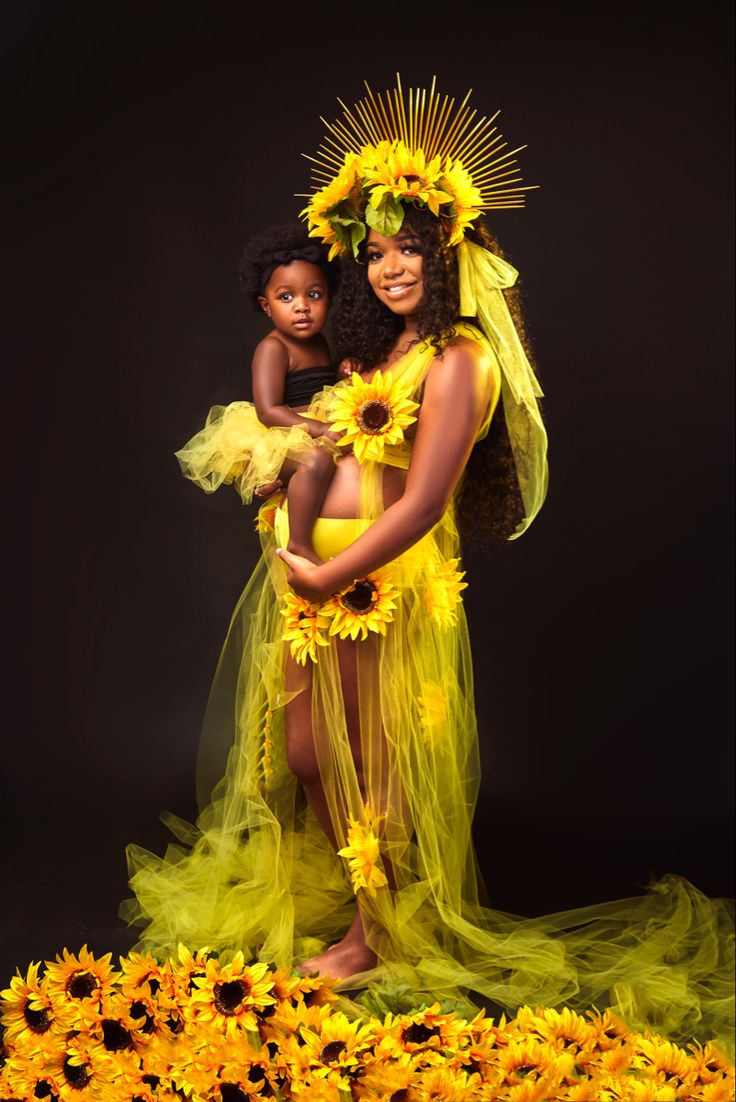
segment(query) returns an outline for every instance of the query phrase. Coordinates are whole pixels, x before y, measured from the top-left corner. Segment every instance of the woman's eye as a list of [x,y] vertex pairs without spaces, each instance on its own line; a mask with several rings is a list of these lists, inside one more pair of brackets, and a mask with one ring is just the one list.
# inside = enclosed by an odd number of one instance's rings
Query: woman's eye
[[418,255],[420,250],[418,246],[413,244],[407,244],[402,247],[402,252],[409,255]]
[[369,263],[374,262],[381,259],[381,253],[376,251],[369,251],[367,254],[367,259]]

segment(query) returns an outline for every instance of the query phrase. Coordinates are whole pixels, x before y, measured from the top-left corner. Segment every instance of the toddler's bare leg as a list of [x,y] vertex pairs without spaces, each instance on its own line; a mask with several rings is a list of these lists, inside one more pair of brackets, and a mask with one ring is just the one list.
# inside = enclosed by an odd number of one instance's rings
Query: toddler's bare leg
[[290,536],[287,549],[316,563],[321,561],[315,554],[312,544],[312,531],[334,471],[334,461],[330,452],[318,445],[314,450],[311,463],[307,465],[297,465],[297,469],[290,479],[288,489],[288,507]]

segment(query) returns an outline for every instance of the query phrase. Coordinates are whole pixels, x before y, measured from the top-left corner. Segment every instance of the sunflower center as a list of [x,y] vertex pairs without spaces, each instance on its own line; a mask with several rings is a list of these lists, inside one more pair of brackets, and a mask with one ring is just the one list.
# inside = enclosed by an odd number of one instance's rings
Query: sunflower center
[[68,982],[66,988],[67,992],[75,999],[81,999],[89,997],[98,989],[99,984],[96,976],[87,971],[79,971],[74,973]]
[[362,404],[357,411],[356,419],[362,431],[367,434],[372,435],[381,433],[389,424],[391,420],[391,412],[387,403],[379,399],[370,399]]
[[222,1102],[248,1102],[249,1097],[237,1084],[226,1082],[220,1083],[220,1095]]
[[47,1009],[36,1010],[26,1004],[23,1011],[24,1018],[27,1024],[32,1031],[39,1034],[45,1033],[51,1027],[52,1018]]
[[90,1082],[92,1077],[86,1064],[80,1065],[72,1064],[67,1056],[63,1063],[63,1071],[66,1079],[70,1086],[75,1089],[83,1089]]
[[531,1071],[536,1070],[536,1065],[520,1065],[515,1068],[516,1074],[523,1077],[530,1073]]
[[438,1029],[433,1027],[431,1028],[422,1023],[413,1023],[404,1030],[403,1035],[404,1040],[410,1043],[417,1044],[421,1044],[425,1043],[432,1037],[438,1035]]
[[51,1085],[45,1080],[39,1080],[34,1090],[34,1097],[41,1099],[51,1096],[56,1100],[56,1096],[52,1096],[52,1090]]
[[119,1051],[132,1046],[132,1038],[130,1032],[119,1022],[114,1020],[104,1019],[102,1025],[104,1048],[109,1051]]
[[344,606],[350,611],[357,614],[363,614],[369,611],[372,605],[376,588],[369,580],[366,579],[356,582],[352,589],[342,595],[341,600]]
[[248,988],[243,980],[232,980],[215,985],[214,992],[214,1002],[219,1012],[227,1016],[235,1014],[239,1009],[248,992]]
[[331,1063],[337,1061],[341,1055],[348,1047],[345,1041],[337,1040],[326,1044],[319,1054],[319,1058],[322,1063]]
[[408,1097],[408,1088],[401,1088],[396,1091],[392,1092],[388,1099],[388,1102],[405,1102]]
[[139,1027],[142,1033],[147,1033],[151,1032],[155,1024],[153,1017],[148,1012],[143,1002],[136,1000],[130,1005],[130,1015],[137,1021],[142,1018],[144,1019],[143,1025]]

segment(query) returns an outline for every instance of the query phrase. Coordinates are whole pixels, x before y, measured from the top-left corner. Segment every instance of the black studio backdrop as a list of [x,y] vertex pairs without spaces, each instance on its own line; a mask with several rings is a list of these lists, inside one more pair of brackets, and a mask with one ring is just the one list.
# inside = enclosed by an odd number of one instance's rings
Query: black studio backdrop
[[492,225],[522,276],[528,324],[546,393],[552,487],[545,508],[526,537],[483,556],[469,551],[467,605],[473,642],[484,775],[476,826],[477,848],[491,903],[506,911],[535,914],[643,891],[650,877],[677,871],[710,895],[732,895],[731,693],[731,12],[728,4],[593,7],[453,5],[440,22],[421,9],[394,9],[386,21],[360,5],[261,9],[254,24],[251,5],[23,3],[2,5],[6,129],[2,213],[5,231],[5,459],[6,721],[4,725],[2,975],[63,947],[127,950],[134,937],[115,916],[127,888],[123,846],[132,840],[161,852],[169,838],[157,815],[164,808],[192,818],[198,727],[229,614],[258,554],[252,515],[228,489],[208,498],[181,478],[173,453],[199,426],[211,404],[249,396],[248,357],[265,328],[239,292],[235,270],[242,244],[259,226],[296,217],[321,123],[361,94],[363,77],[382,90],[399,69],[406,85],[437,82],[455,97],[468,89],[484,114],[502,108],[501,126],[520,154],[526,182],[540,184],[524,212],[501,212]]

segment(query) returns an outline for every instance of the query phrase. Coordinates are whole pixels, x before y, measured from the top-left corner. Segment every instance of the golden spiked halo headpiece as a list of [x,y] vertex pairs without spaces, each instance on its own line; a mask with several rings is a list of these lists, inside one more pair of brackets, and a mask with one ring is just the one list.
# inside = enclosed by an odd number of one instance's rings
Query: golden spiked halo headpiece
[[321,117],[327,131],[316,156],[303,155],[312,162],[312,196],[301,214],[308,222],[310,235],[330,245],[330,259],[352,251],[355,256],[369,226],[386,236],[394,236],[402,226],[406,202],[425,206],[447,225],[449,245],[461,243],[467,227],[484,210],[521,208],[530,186],[523,186],[515,156],[525,145],[511,150],[494,123],[499,113],[477,119],[477,110],[469,105],[472,88],[457,107],[455,99],[437,92],[434,77],[430,89],[410,88],[406,98],[398,73],[395,88],[375,95],[366,81],[366,95],[350,108],[338,98],[343,116],[331,123]]

